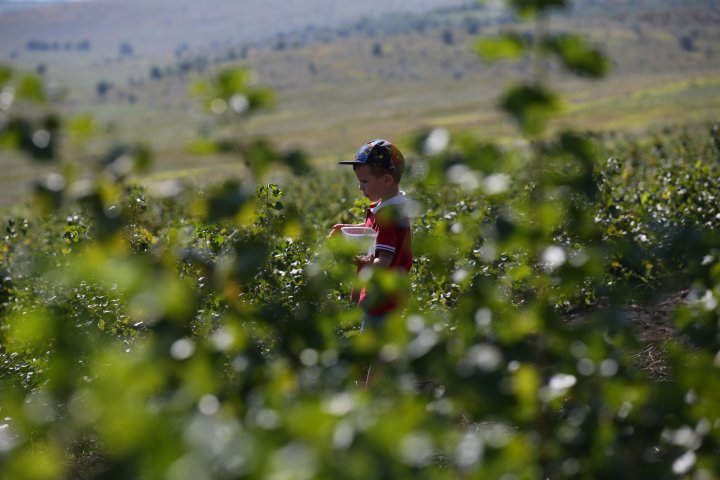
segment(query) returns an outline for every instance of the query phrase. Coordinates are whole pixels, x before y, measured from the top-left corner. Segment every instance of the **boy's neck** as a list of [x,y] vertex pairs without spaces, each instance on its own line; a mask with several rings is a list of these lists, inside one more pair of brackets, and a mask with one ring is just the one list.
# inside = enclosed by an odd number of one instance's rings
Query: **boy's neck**
[[378,203],[380,203],[396,196],[400,194],[400,190],[398,185],[393,190],[389,192],[385,195],[383,195]]

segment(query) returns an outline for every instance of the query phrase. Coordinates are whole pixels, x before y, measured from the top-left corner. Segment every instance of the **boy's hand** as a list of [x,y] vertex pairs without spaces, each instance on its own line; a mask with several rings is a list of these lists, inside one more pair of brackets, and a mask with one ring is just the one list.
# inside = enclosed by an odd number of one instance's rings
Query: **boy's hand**
[[341,233],[341,229],[346,225],[343,224],[335,224],[337,225],[333,225],[333,226],[330,233],[329,232],[328,238],[336,236],[340,234]]
[[373,264],[375,260],[375,255],[371,254],[366,254],[368,255],[361,255],[354,257],[354,260],[357,267],[361,268],[365,266]]
[[347,224],[334,224],[332,228],[330,233],[328,236],[329,238],[335,236],[340,235],[341,233],[341,229],[344,227],[348,227],[355,226],[357,225]]

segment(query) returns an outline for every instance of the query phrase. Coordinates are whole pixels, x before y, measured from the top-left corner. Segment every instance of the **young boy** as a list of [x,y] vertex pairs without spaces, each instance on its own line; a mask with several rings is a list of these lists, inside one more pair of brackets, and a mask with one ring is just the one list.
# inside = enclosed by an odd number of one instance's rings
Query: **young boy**
[[[332,227],[331,236],[340,233],[342,227],[351,226],[365,226],[373,228],[377,233],[375,253],[370,255],[356,257],[358,271],[368,266],[395,269],[406,274],[410,269],[413,261],[410,224],[406,209],[407,200],[399,185],[405,166],[404,158],[399,149],[387,140],[379,139],[368,142],[360,148],[353,160],[338,163],[352,165],[362,193],[372,202],[367,210],[365,222],[359,225],[337,224]],[[365,315],[363,326],[376,326],[392,311],[400,305],[397,297],[375,298],[364,288],[357,297],[358,304],[363,308]]]

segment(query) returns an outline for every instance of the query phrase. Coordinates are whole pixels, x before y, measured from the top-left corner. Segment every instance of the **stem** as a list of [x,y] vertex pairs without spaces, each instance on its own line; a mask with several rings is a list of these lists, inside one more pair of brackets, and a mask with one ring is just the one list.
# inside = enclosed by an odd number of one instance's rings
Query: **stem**
[[533,75],[533,80],[536,85],[539,86],[543,85],[547,80],[548,72],[546,61],[546,57],[544,49],[544,42],[550,27],[549,24],[549,17],[546,13],[542,12],[537,14],[535,22],[535,38],[534,45],[535,49]]

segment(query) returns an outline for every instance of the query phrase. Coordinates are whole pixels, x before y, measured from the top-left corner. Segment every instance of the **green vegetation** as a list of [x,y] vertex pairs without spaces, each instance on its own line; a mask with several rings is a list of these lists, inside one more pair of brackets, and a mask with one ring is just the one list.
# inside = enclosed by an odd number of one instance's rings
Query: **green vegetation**
[[[124,479],[497,478],[713,478],[720,469],[720,383],[717,374],[720,339],[720,132],[717,127],[640,136],[560,130],[553,115],[563,99],[544,79],[550,64],[584,76],[602,76],[609,64],[585,38],[561,32],[527,38],[519,30],[477,47],[489,60],[521,55],[535,66],[532,80],[506,86],[500,103],[525,135],[523,145],[486,142],[474,135],[431,129],[407,142],[408,171],[403,185],[417,207],[413,227],[416,261],[409,279],[376,269],[369,278],[354,277],[351,246],[325,239],[331,224],[356,221],[365,207],[348,172],[313,168],[305,153],[235,133],[275,99],[269,90],[254,85],[248,70],[227,69],[194,84],[193,93],[214,119],[191,144],[195,152],[239,159],[232,175],[206,185],[175,177],[141,177],[152,163],[154,150],[145,143],[121,143],[87,116],[66,120],[54,112],[37,77],[0,68],[0,89],[12,87],[13,97],[3,96],[0,145],[36,162],[57,163],[63,152],[53,143],[60,137],[97,157],[94,176],[85,178],[69,163],[34,186],[32,211],[5,217],[0,255],[0,477],[16,479],[110,478]],[[640,353],[647,350],[629,313],[630,307],[653,306],[679,291],[683,300],[672,312],[673,329],[661,338],[661,371],[650,369]],[[389,319],[385,329],[358,334],[360,311],[346,300],[351,287],[365,281],[388,293],[410,292],[406,308]],[[516,0],[508,3],[544,19],[543,12],[565,2]],[[362,386],[369,365],[371,384]]]

